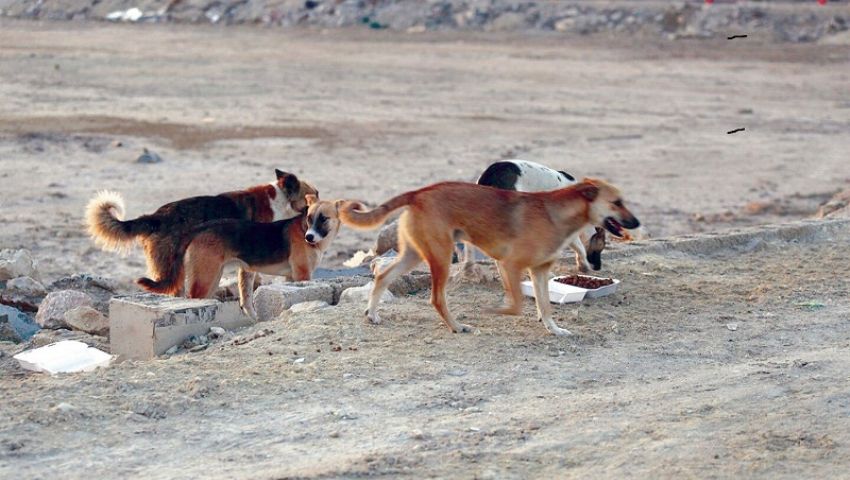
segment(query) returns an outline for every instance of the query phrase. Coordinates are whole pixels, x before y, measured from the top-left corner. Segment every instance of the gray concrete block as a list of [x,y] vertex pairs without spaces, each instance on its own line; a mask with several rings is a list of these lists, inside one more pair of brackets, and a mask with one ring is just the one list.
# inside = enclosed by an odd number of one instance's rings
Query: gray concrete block
[[329,283],[309,282],[301,282],[297,283],[279,283],[258,287],[254,293],[254,305],[259,321],[265,321],[274,320],[294,304],[311,301],[322,301],[332,304],[334,297],[334,289]]
[[109,305],[110,333],[110,352],[129,359],[149,359],[162,354],[173,346],[179,344],[191,336],[207,334],[212,326],[217,326],[229,330],[253,324],[252,320],[241,312],[238,302],[221,302],[211,299],[190,299],[146,293],[113,298]]

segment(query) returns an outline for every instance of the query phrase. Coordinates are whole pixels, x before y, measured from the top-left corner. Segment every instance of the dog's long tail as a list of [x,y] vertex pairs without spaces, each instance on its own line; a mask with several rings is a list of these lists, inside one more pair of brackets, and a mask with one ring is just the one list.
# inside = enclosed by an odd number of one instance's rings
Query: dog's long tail
[[97,245],[106,250],[121,252],[129,250],[133,245],[134,239],[139,235],[151,233],[155,228],[150,219],[144,216],[137,219],[127,221],[123,220],[125,209],[123,199],[119,193],[112,191],[101,191],[87,204],[85,217],[88,230]]
[[357,229],[370,230],[376,228],[384,223],[389,216],[396,210],[410,204],[415,196],[415,192],[407,192],[391,199],[379,206],[371,210],[366,211],[361,203],[357,202],[346,202],[339,211],[340,219],[344,224]]

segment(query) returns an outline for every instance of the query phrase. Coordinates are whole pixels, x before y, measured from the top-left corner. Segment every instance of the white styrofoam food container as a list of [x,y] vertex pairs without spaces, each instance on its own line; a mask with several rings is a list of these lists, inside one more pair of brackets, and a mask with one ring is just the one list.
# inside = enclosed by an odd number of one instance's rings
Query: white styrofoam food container
[[[586,289],[560,283],[551,280],[548,282],[550,302],[559,304],[574,303],[581,302],[584,298],[587,291]],[[521,283],[521,290],[526,296],[535,297],[532,281],[525,281]]]
[[[556,277],[548,281],[550,302],[560,304],[581,302],[585,298],[595,298],[612,294],[617,290],[620,281],[613,278],[613,284],[594,289],[587,289],[554,281]],[[525,281],[521,283],[521,291],[527,296],[534,297],[533,285],[531,281]]]
[[110,354],[89,346],[85,343],[73,340],[65,340],[38,348],[21,352],[13,357],[18,361],[22,368],[29,370],[45,372],[50,374],[89,371],[101,367],[105,367],[109,365],[113,358]]

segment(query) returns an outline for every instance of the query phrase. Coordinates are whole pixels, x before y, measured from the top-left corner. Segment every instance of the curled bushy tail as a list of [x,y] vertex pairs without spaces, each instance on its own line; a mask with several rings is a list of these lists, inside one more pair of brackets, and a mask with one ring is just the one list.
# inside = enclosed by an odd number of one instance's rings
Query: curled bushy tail
[[132,248],[133,242],[137,236],[151,232],[150,222],[144,217],[127,221],[123,220],[125,209],[123,199],[119,193],[105,190],[98,193],[88,204],[86,208],[85,219],[88,230],[97,245],[106,250],[124,252]]
[[340,219],[344,224],[354,228],[369,230],[376,228],[384,223],[393,211],[406,206],[410,204],[413,200],[415,192],[408,192],[397,196],[389,200],[383,204],[371,210],[364,210],[364,206],[358,202],[346,202],[339,210]]

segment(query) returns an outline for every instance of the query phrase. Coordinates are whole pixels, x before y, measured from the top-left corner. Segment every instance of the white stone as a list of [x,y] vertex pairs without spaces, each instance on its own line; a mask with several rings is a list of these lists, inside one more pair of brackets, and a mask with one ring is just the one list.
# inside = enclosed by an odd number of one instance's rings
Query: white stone
[[304,313],[316,311],[321,309],[329,307],[328,302],[322,301],[310,301],[298,303],[290,307],[291,308],[287,311],[292,314]]
[[93,301],[91,297],[85,293],[73,290],[63,290],[49,293],[40,305],[35,320],[43,328],[63,328],[67,326],[65,319],[65,313],[74,308],[82,306],[93,307]]
[[[339,304],[363,304],[367,303],[375,282],[370,282],[365,285],[358,287],[349,288],[343,291],[340,297]],[[382,303],[388,303],[393,301],[395,297],[388,289],[383,294],[380,301]]]
[[36,262],[33,259],[29,251],[24,249],[17,250],[9,249],[0,250],[0,281],[5,281],[19,277],[27,276],[37,278]]
[[313,301],[323,301],[329,304],[333,302],[334,294],[334,288],[327,284],[315,282],[308,282],[299,284],[274,284],[261,286],[254,293],[254,305],[259,321],[265,321],[275,319],[292,306],[299,303]]
[[9,292],[19,294],[26,296],[41,297],[47,294],[45,287],[39,282],[28,276],[22,276],[9,280],[6,285],[6,288]]

